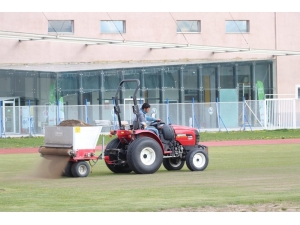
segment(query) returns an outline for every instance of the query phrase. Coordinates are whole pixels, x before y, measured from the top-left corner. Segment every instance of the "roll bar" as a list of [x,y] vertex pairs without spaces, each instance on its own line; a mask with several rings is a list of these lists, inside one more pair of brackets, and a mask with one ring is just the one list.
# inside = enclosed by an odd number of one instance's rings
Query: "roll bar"
[[122,87],[123,87],[123,84],[127,82],[134,82],[136,83],[136,87],[133,96],[131,96],[133,100],[134,105],[132,106],[133,110],[133,112],[136,116],[139,111],[139,109],[137,103],[136,95],[138,90],[140,86],[140,81],[137,79],[124,79],[126,80],[122,80],[119,85],[115,95],[112,99],[114,100],[114,112],[117,116],[118,117],[119,129],[124,129],[121,124],[121,122],[120,113],[121,113],[119,105],[119,99],[118,97]]

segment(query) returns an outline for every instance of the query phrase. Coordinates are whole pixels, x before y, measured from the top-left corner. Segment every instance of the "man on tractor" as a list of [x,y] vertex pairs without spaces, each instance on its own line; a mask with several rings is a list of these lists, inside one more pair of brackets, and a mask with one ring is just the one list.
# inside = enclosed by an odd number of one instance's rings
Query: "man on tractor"
[[141,128],[144,129],[149,130],[153,132],[158,136],[159,136],[159,132],[158,131],[155,127],[151,126],[147,126],[146,121],[152,121],[157,122],[161,121],[161,119],[157,119],[146,115],[150,110],[150,104],[148,103],[144,103],[140,109],[138,115],[137,113],[137,117],[135,117],[133,121],[139,121],[140,125]]

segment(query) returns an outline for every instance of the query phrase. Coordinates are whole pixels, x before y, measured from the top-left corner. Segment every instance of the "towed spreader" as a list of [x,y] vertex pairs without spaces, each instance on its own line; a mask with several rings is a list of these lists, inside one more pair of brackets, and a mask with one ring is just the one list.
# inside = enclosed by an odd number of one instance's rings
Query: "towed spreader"
[[61,168],[61,174],[70,177],[85,177],[89,175],[90,171],[90,167],[88,162],[92,160],[98,160],[99,156],[96,156],[96,147],[101,130],[101,126],[49,126],[45,128],[45,134],[44,145],[39,148],[39,152],[43,158],[50,160],[49,166],[48,166],[50,174],[54,173],[60,165],[58,164],[63,160],[59,160],[59,158],[53,156],[60,156],[60,158],[68,158],[68,161],[65,166]]

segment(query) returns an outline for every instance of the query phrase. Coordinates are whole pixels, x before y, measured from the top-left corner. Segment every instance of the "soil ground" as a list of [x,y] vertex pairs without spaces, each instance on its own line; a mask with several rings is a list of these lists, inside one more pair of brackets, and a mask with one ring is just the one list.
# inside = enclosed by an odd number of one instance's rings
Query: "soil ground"
[[300,205],[298,205],[294,203],[287,203],[283,202],[285,203],[275,204],[269,203],[265,204],[245,205],[229,205],[221,207],[208,207],[188,208],[176,208],[163,211],[161,212],[300,212]]

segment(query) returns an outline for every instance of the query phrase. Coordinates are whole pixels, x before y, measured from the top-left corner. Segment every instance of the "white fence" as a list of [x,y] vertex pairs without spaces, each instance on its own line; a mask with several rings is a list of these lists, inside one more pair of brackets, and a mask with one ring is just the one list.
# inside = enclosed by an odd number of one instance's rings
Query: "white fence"
[[[221,102],[199,103],[182,103],[160,104],[151,104],[152,113],[148,114],[154,116],[169,124],[176,124],[195,127],[201,132],[208,131],[221,131],[244,130],[267,129],[291,129],[300,128],[300,100],[296,99],[269,99],[257,101],[251,100],[243,102]],[[54,105],[38,106],[3,106],[1,103],[0,116],[0,137],[10,134],[30,135],[36,135],[44,133],[45,126],[51,126],[59,124],[61,121],[74,119],[83,121],[95,125],[95,120],[111,120],[113,126],[117,121],[116,115],[113,112],[113,104],[101,105],[72,105],[58,106]],[[121,113],[121,120],[124,120],[131,124],[133,115],[132,108],[128,105],[120,105]]]
[[296,117],[297,113],[296,108],[296,100],[294,99],[268,99],[267,98],[265,108],[266,106],[266,119],[267,123],[265,123],[265,128],[268,129],[272,129],[291,128],[296,128]]

